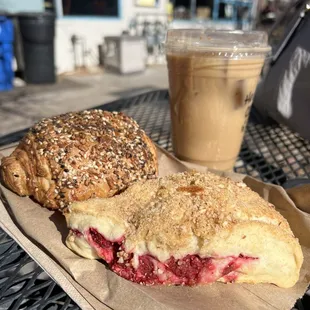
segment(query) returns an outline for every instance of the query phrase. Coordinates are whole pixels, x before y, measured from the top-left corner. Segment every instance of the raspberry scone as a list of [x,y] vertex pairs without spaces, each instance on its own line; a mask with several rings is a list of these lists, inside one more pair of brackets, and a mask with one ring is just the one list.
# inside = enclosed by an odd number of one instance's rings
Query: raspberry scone
[[69,113],[42,120],[33,127],[29,131],[10,156],[3,158],[0,168],[0,175],[5,185],[20,196],[31,196],[42,205],[51,209],[60,209],[75,201],[80,201],[97,197],[103,198],[110,197],[123,190],[129,185],[137,180],[153,178],[157,176],[157,164],[156,149],[154,145],[144,132],[132,118],[121,113],[98,110],[92,110],[76,113]]
[[217,281],[226,282],[272,283],[284,288],[292,287],[297,281],[303,260],[302,251],[298,241],[294,236],[287,221],[266,201],[241,182],[237,183],[210,173],[186,172],[154,180],[141,181],[133,185],[120,195],[107,199],[91,199],[87,201],[73,203],[64,212],[70,232],[66,241],[67,246],[81,256],[92,259],[102,258],[107,262],[112,270],[120,276],[131,281],[147,285],[163,284],[168,285],[194,285],[210,283]]

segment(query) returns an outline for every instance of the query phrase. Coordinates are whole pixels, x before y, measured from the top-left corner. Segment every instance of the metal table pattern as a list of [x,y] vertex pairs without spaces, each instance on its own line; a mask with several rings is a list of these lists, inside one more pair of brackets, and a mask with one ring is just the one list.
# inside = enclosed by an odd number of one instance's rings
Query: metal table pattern
[[[250,117],[241,151],[234,170],[239,173],[244,173],[271,183],[282,185],[289,180],[297,178],[310,178],[310,143],[304,140],[282,125],[274,124],[267,125],[259,123],[253,109]],[[5,309],[80,309],[66,294],[15,242],[0,229],[0,310]],[[121,99],[111,103],[105,104],[96,108],[112,111],[122,111],[135,119],[151,138],[155,142],[172,153],[172,145],[170,127],[170,117],[168,99],[168,92],[164,90],[158,90],[125,99]],[[17,141],[25,134],[26,129],[0,138],[0,146]],[[310,309],[310,298],[307,294],[296,302],[295,308],[301,310]]]

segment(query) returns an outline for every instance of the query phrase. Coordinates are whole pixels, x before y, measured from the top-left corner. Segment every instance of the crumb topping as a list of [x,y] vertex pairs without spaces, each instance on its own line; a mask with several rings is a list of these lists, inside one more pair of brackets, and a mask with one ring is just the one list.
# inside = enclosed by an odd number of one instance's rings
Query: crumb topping
[[277,226],[281,223],[281,229],[291,233],[288,223],[278,212],[271,208],[270,204],[253,191],[242,182],[235,182],[229,179],[218,176],[212,173],[186,172],[172,175],[155,180],[145,181],[142,185],[139,181],[119,196],[108,199],[100,199],[95,202],[87,201],[87,211],[84,202],[72,205],[71,211],[91,215],[97,217],[104,216],[121,219],[125,222],[127,227],[126,238],[127,242],[133,245],[137,244],[141,241],[156,241],[156,245],[161,248],[165,248],[172,251],[180,251],[187,246],[193,235],[198,240],[209,240],[221,230],[231,227],[237,222],[250,221],[256,221]]
[[[156,176],[156,159],[149,146],[144,132],[133,119],[121,113],[98,110],[90,110],[77,113],[70,113],[43,120],[36,124],[25,137],[23,141],[27,146],[34,145],[35,153],[33,148],[29,151],[33,156],[38,155],[44,158],[49,163],[51,178],[55,183],[54,196],[60,206],[64,206],[68,199],[66,192],[70,191],[70,194],[74,196],[76,190],[81,186],[95,186],[106,181],[112,192],[117,192],[122,190],[132,182],[139,180],[152,178]],[[49,172],[42,169],[37,173],[43,177]]]

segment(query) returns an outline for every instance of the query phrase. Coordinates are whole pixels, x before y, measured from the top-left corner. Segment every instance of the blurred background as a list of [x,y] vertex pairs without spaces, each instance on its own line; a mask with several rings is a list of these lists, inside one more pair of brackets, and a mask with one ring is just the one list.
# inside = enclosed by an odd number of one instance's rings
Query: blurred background
[[[2,28],[6,28],[8,33],[6,38],[2,38],[2,42],[11,40],[13,44],[12,56],[14,63],[13,70],[28,83],[43,83],[56,81],[53,70],[55,68],[55,75],[77,71],[93,71],[99,67],[106,66],[117,70],[122,73],[128,73],[144,70],[146,65],[159,64],[164,64],[165,60],[160,51],[160,44],[164,39],[168,27],[188,28],[197,26],[218,29],[263,29],[268,31],[279,17],[293,4],[295,0],[151,0],[29,0],[25,1],[15,0],[1,0],[0,5],[0,11]],[[41,70],[30,68],[35,65],[45,66],[45,77]],[[130,54],[130,63],[123,60]],[[10,22],[14,29],[10,31]],[[53,68],[49,70],[48,66]]]
[[[305,0],[112,0],[0,0],[0,136],[31,125],[39,118],[69,111],[84,109],[116,99],[133,95],[155,89],[168,89],[168,83],[165,57],[162,51],[162,43],[168,28],[188,28],[262,30],[268,32],[272,53],[266,63],[254,102],[254,104],[263,116],[270,116],[280,122],[285,123],[304,136],[310,138],[307,116],[310,112],[310,91],[307,83],[310,72],[310,28],[309,16],[310,4]],[[298,98],[297,113],[283,113],[287,107],[279,107],[279,99],[289,106],[289,101],[282,98]]]

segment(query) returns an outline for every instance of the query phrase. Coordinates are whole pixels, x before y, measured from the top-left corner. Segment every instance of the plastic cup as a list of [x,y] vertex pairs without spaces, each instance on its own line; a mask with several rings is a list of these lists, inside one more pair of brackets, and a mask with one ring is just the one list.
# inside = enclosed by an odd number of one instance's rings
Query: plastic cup
[[165,45],[169,77],[169,86],[172,128],[173,150],[177,157],[183,160],[206,166],[210,168],[223,171],[232,169],[239,153],[255,91],[265,59],[270,52],[270,48],[267,43],[267,34],[263,32],[221,31],[214,31],[198,29],[170,29],[167,34]]

